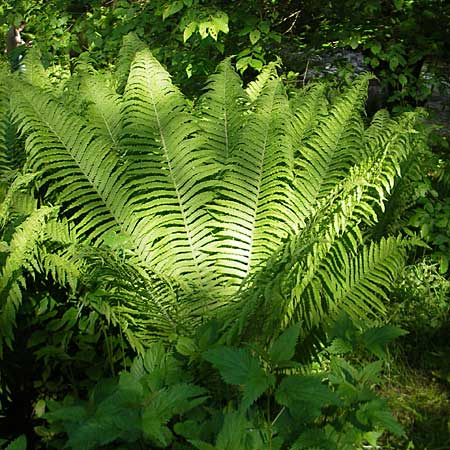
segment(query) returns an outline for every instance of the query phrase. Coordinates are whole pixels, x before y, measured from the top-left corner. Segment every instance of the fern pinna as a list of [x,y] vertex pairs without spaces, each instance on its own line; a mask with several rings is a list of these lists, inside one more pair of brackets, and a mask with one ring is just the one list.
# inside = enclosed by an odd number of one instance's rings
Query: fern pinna
[[[102,293],[95,293],[96,301],[103,301],[137,342],[163,336],[187,333],[206,317],[219,316],[228,324],[229,337],[242,333],[253,337],[265,329],[301,321],[306,331],[320,325],[324,319],[342,309],[353,316],[383,311],[383,298],[404,257],[403,240],[392,237],[370,242],[370,232],[395,182],[403,159],[415,151],[414,114],[397,120],[382,116],[386,127],[378,126],[381,115],[365,130],[362,113],[370,74],[361,76],[330,105],[321,85],[307,87],[290,99],[272,64],[255,82],[244,88],[229,59],[222,62],[207,84],[205,92],[194,105],[188,102],[150,51],[131,43],[119,63],[117,73],[109,79],[88,71],[81,76],[82,89],[59,98],[32,84],[17,84],[12,95],[13,115],[26,138],[27,170],[36,173],[47,200],[58,204],[81,242],[99,250],[86,257]],[[118,238],[122,242],[120,258],[102,256]]]

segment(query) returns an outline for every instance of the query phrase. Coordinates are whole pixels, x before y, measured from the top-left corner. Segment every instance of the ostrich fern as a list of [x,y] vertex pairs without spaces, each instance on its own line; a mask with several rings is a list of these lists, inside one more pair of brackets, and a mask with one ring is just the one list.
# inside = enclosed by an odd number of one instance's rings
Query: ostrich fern
[[[347,91],[329,105],[322,84],[302,90],[290,100],[273,64],[245,90],[229,59],[222,62],[194,107],[188,102],[150,51],[131,40],[123,53],[115,75],[116,85],[102,83],[98,74],[84,73],[78,93],[88,105],[82,114],[38,86],[24,82],[13,87],[13,116],[26,137],[27,171],[36,172],[47,201],[61,205],[60,211],[79,238],[91,248],[86,267],[102,290],[89,298],[104,302],[132,337],[133,333],[142,341],[175,333],[186,333],[203,320],[214,315],[225,321],[230,337],[243,333],[253,339],[262,330],[301,321],[305,330],[313,329],[341,309],[353,316],[383,313],[383,299],[404,258],[404,241],[393,237],[370,242],[370,232],[400,172],[402,161],[412,155],[415,147],[414,114],[395,120],[385,112],[377,114],[369,128],[365,128],[362,113],[370,74],[359,77]],[[108,238],[121,235],[126,243],[120,258],[108,256]]]

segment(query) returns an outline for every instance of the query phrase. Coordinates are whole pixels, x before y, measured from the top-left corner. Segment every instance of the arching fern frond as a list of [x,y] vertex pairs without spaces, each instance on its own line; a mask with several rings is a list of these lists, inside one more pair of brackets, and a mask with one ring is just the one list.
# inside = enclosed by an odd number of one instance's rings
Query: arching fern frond
[[128,209],[138,211],[139,220],[133,231],[139,242],[139,248],[147,262],[152,264],[158,272],[164,272],[172,276],[181,276],[188,282],[201,288],[209,288],[213,277],[209,255],[213,248],[213,237],[211,231],[211,220],[205,207],[212,199],[212,177],[217,171],[217,167],[213,162],[212,152],[205,147],[204,140],[200,138],[198,124],[188,113],[185,99],[171,81],[168,73],[147,50],[138,53],[132,65],[124,97],[124,137],[121,142],[129,162],[127,172],[138,192],[126,205]]
[[124,36],[122,46],[119,53],[119,57],[116,66],[115,77],[117,85],[117,91],[122,94],[125,88],[130,71],[131,65],[137,53],[147,48],[143,41],[141,41],[135,33],[129,33]]
[[219,164],[224,165],[232,154],[237,144],[237,140],[244,116],[244,103],[248,101],[248,97],[242,86],[242,81],[233,68],[229,58],[227,58],[219,64],[217,72],[208,79],[207,90],[205,94],[200,98],[199,103],[201,110],[202,119],[200,124],[204,135],[206,139],[206,146],[210,148]]
[[32,267],[32,262],[35,258],[36,247],[42,236],[46,221],[49,216],[54,213],[55,209],[48,207],[43,207],[34,212],[17,228],[8,245],[9,249],[2,265],[0,277],[0,356],[2,355],[4,343],[11,348],[13,337],[13,329],[15,322],[16,313],[22,301],[22,295],[21,291],[25,284],[24,271],[27,267]]
[[112,85],[112,81],[103,75],[97,74],[91,76],[82,78],[80,93],[87,103],[86,117],[89,123],[95,131],[97,136],[101,136],[105,142],[108,142],[115,151],[119,151],[119,142],[122,131],[121,104],[121,98],[115,91]]
[[[247,286],[238,297],[235,310],[231,309],[231,316],[243,318],[240,324],[233,318],[230,333],[244,333],[252,335],[260,332],[262,327],[268,330],[275,326],[285,326],[293,321],[302,323],[305,330],[311,330],[338,308],[345,310],[351,315],[364,312],[381,310],[382,286],[389,286],[399,269],[404,257],[401,241],[393,240],[365,246],[360,223],[373,224],[377,219],[377,207],[382,208],[395,181],[401,162],[415,148],[405,144],[411,130],[400,128],[396,138],[387,145],[382,156],[378,159],[367,160],[351,169],[349,175],[325,198],[321,200],[315,212],[310,218],[306,227],[286,242],[248,282]],[[258,331],[253,327],[257,323]]]
[[130,215],[124,211],[121,195],[121,187],[124,183],[124,168],[121,162],[109,149],[109,145],[94,135],[83,119],[68,112],[55,101],[38,89],[28,85],[26,89],[17,89],[14,94],[14,115],[27,135],[26,145],[29,156],[28,167],[34,172],[42,172],[41,183],[48,186],[47,195],[56,194],[58,199],[66,205],[65,211],[76,224],[76,231],[91,242],[95,242],[106,232],[112,229],[127,232],[124,219]]
[[84,246],[81,255],[86,264],[83,281],[89,288],[89,292],[83,302],[95,309],[114,325],[120,325],[125,332],[130,342],[137,350],[141,350],[143,344],[163,338],[167,339],[171,334],[186,333],[194,326],[191,315],[182,310],[187,306],[178,300],[177,286],[172,284],[169,280],[152,272],[133,265],[132,261],[124,255],[110,248],[104,247],[95,249]]
[[363,132],[363,125],[360,113],[363,107],[370,75],[366,75],[358,78],[350,90],[339,97],[328,114],[315,129],[311,136],[300,150],[300,157],[296,162],[298,166],[295,183],[299,201],[300,209],[299,214],[306,219],[313,211],[317,202],[326,197],[336,184],[340,182],[352,165],[361,159],[361,140]]
[[41,53],[38,48],[34,47],[28,49],[23,60],[23,64],[25,68],[24,72],[21,74],[21,78],[27,82],[33,85],[49,91],[50,92],[55,90],[55,86],[51,85],[47,71],[45,70],[41,60]]
[[13,178],[16,170],[20,168],[23,162],[23,153],[22,148],[17,144],[16,128],[12,121],[11,115],[10,98],[12,84],[20,81],[15,74],[11,74],[7,66],[0,64],[0,183],[5,182]]
[[305,142],[323,119],[328,112],[328,102],[325,96],[325,85],[321,84],[309,86],[299,91],[294,98],[290,101],[292,110],[296,120],[292,121],[293,131],[293,143],[296,159],[301,156],[300,152],[305,144]]
[[280,80],[269,81],[255,103],[255,107],[239,135],[239,144],[228,163],[221,190],[214,209],[218,214],[218,222],[223,230],[218,233],[219,241],[218,264],[222,272],[230,279],[236,278],[236,283],[240,283],[253,269],[270,255],[294,226],[295,218],[292,213],[290,180],[292,176],[292,138],[285,132],[289,128],[290,118],[288,101]]
[[258,75],[256,79],[248,84],[245,90],[251,102],[254,102],[259,96],[262,92],[267,83],[271,80],[278,78],[277,70],[280,66],[280,61],[273,61],[267,64],[266,64]]

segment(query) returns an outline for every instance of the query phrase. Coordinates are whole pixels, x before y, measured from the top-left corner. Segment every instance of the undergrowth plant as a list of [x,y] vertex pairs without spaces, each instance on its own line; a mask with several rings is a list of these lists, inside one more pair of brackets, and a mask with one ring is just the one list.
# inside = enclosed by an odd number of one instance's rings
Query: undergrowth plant
[[[376,395],[372,385],[378,383],[386,345],[402,331],[391,326],[366,329],[358,328],[344,314],[330,331],[332,342],[324,352],[331,356],[329,369],[309,368],[294,360],[301,327],[296,323],[274,339],[268,347],[230,347],[214,342],[214,324],[204,328],[192,339],[179,341],[175,351],[166,351],[161,343],[151,344],[144,354],[136,358],[129,371],[123,371],[116,379],[103,379],[90,391],[88,401],[68,396],[61,402],[49,401],[49,411],[43,417],[48,423],[45,436],[51,449],[65,447],[75,450],[103,448],[162,448],[212,450],[313,449],[348,450],[374,444],[385,429],[402,436],[403,432],[391,414],[386,402]],[[364,366],[348,362],[345,357],[357,348],[364,348],[374,359]],[[210,372],[209,363],[221,377]]]

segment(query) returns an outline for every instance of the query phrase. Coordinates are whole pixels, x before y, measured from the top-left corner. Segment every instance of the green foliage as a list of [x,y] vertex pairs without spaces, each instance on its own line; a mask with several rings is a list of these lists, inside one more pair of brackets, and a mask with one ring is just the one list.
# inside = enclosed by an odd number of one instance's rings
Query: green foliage
[[147,442],[160,447],[168,447],[174,437],[167,425],[173,417],[183,415],[205,401],[205,390],[189,383],[178,362],[171,354],[166,354],[161,344],[154,344],[148,348],[144,355],[136,359],[128,372],[122,372],[117,380],[101,380],[91,392],[89,401],[85,402],[68,398],[60,405],[53,403],[49,404],[50,410],[45,417],[58,431],[58,425],[68,434],[69,438],[66,445],[74,449],[93,449],[116,441],[122,441],[130,443]]
[[[320,446],[327,449],[349,449],[367,442],[375,446],[383,428],[400,435],[402,430],[390,413],[385,402],[377,397],[372,387],[377,381],[382,366],[379,360],[362,369],[352,365],[336,354],[332,359],[329,371],[315,373],[291,359],[297,345],[298,328],[294,327],[283,332],[266,351],[217,346],[202,353],[201,358],[211,363],[219,372],[225,384],[219,384],[209,377],[204,380],[205,388],[192,383],[193,374],[202,369],[200,360],[184,359],[167,351],[159,344],[154,344],[141,356],[136,358],[129,371],[124,371],[115,379],[101,380],[90,393],[88,402],[69,397],[59,403],[53,402],[48,404],[50,411],[43,416],[49,423],[51,433],[65,432],[68,436],[67,446],[74,449],[89,449],[108,444],[114,448],[130,448],[137,445],[155,445],[159,448],[172,448],[176,441],[185,448],[210,449],[285,449],[289,448],[310,449]],[[284,341],[288,347],[282,360],[286,367],[296,368],[287,376],[279,364],[279,355],[273,361],[269,356]],[[385,332],[375,330],[364,330],[383,348],[389,340]],[[346,335],[345,327],[352,324],[344,320],[335,326],[342,335]],[[357,336],[361,336],[362,330],[346,341],[350,348],[354,348]],[[221,406],[219,399],[229,391],[228,406]],[[239,388],[230,390],[226,383]]]
[[445,274],[449,272],[450,256],[450,238],[448,232],[450,225],[450,201],[448,197],[440,198],[435,190],[431,189],[430,191],[426,192],[419,198],[417,207],[409,220],[409,224],[413,230],[417,230],[420,234],[420,237],[429,245],[431,258],[439,264],[439,270],[441,274]]
[[450,304],[449,300],[450,288],[450,283],[439,271],[437,265],[426,260],[406,267],[399,278],[392,300],[392,321],[420,336],[433,331],[437,331],[441,328],[445,328],[448,322]]
[[25,436],[22,435],[9,444],[5,449],[6,450],[26,450],[27,445],[27,441]]
[[[147,340],[189,333],[206,317],[216,315],[224,320],[228,339],[233,340],[240,334],[256,339],[271,337],[271,329],[301,321],[303,334],[322,326],[323,320],[343,309],[354,317],[382,313],[386,289],[402,265],[405,253],[402,239],[390,237],[371,243],[365,230],[377,223],[377,215],[401,174],[402,162],[412,157],[421,140],[414,130],[416,115],[409,113],[397,120],[376,118],[366,131],[361,116],[370,75],[362,76],[329,106],[321,86],[303,90],[291,101],[272,64],[245,91],[229,60],[223,61],[209,82],[205,93],[193,109],[152,54],[130,36],[117,72],[101,87],[101,77],[83,65],[72,86],[79,99],[67,91],[57,101],[45,89],[23,82],[13,89],[13,115],[26,138],[27,170],[35,173],[45,201],[61,205],[61,214],[68,220],[74,236],[84,240],[84,249],[76,256],[82,279],[89,291],[81,297],[122,329],[132,345],[139,349]],[[122,94],[114,92],[114,86],[121,88],[125,74],[129,74]],[[62,285],[70,279],[60,271]],[[318,105],[317,113],[311,114],[310,105]]]

